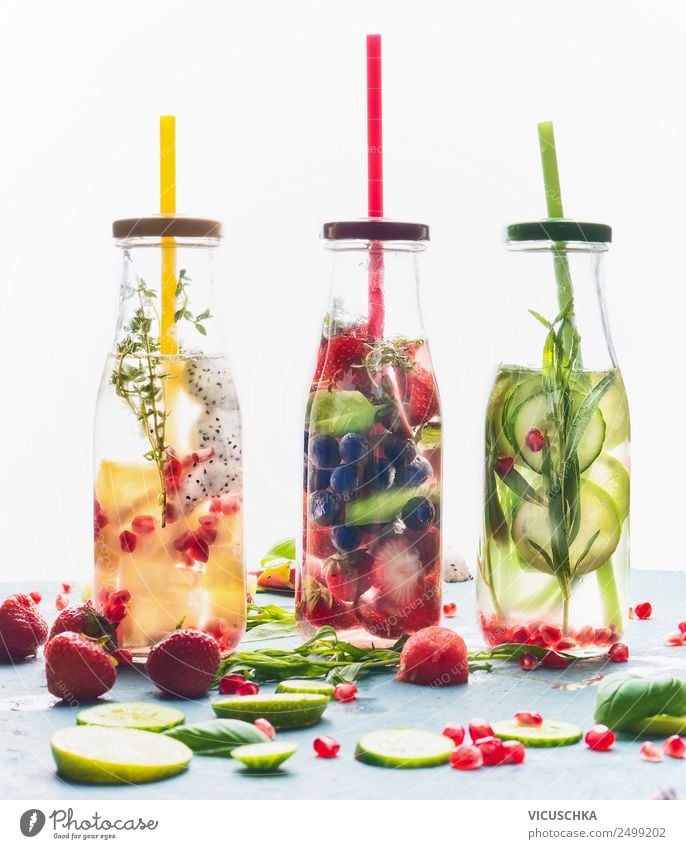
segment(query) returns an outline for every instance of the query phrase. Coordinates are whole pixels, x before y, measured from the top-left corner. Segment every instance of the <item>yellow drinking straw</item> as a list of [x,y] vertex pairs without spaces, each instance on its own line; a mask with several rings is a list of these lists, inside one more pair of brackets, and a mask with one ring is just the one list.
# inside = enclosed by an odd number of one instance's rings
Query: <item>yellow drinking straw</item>
[[[176,271],[176,250],[174,237],[162,237],[161,306],[160,352],[164,355],[176,355],[178,351],[175,322],[177,276]],[[160,116],[160,211],[161,215],[176,214],[176,156],[175,115]]]

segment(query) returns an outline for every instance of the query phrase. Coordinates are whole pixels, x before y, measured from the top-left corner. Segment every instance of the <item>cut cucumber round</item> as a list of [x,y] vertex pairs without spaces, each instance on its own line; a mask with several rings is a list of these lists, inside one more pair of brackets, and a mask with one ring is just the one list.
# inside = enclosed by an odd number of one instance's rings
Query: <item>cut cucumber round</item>
[[345,524],[349,526],[358,526],[370,524],[384,524],[393,521],[401,515],[404,506],[412,498],[428,494],[428,487],[400,487],[387,489],[377,493],[350,501],[346,506],[345,517]]
[[259,718],[267,719],[276,728],[292,728],[310,726],[319,722],[330,700],[326,695],[302,693],[281,693],[270,696],[266,695],[238,696],[226,697],[212,704],[212,708],[218,717],[244,720],[252,723]]
[[624,521],[629,512],[630,498],[630,477],[625,467],[620,461],[608,454],[601,454],[586,471],[585,476],[589,480],[603,489],[613,499],[620,521]]
[[126,728],[111,728],[84,725],[65,728],[55,732],[50,741],[53,755],[60,775],[65,779],[94,784],[140,784],[165,779],[185,771],[192,757],[192,751],[183,743],[160,734]]
[[437,766],[447,763],[454,748],[453,740],[439,734],[422,730],[401,728],[376,731],[365,734],[358,742],[355,753],[356,759],[371,765],[392,768],[416,768]]
[[76,716],[77,725],[89,725],[110,727],[127,728],[153,732],[161,732],[184,723],[185,717],[182,712],[174,708],[153,703],[137,702],[122,702],[97,705],[82,711]]
[[[543,458],[543,451],[532,452],[526,445],[526,436],[532,428],[545,433],[547,429],[547,399],[545,394],[541,393],[531,397],[518,406],[513,414],[512,437],[515,449],[530,468],[537,472],[541,473]],[[596,408],[581,438],[577,452],[581,472],[589,467],[602,451],[605,435],[605,422],[600,409]],[[578,409],[584,399],[582,395],[575,393],[573,397],[574,406]]]
[[266,743],[250,744],[235,748],[230,755],[244,764],[247,768],[262,771],[270,771],[278,768],[297,751],[297,745],[278,742],[270,742]]
[[578,726],[568,722],[552,720],[546,720],[539,727],[522,725],[513,719],[490,722],[495,736],[503,740],[513,740],[521,742],[525,747],[538,747],[542,748],[572,745],[580,741],[583,735],[583,730]]
[[279,682],[276,688],[276,693],[306,693],[323,695],[328,697],[332,697],[335,687],[333,685],[320,680],[312,680],[304,679],[300,680],[292,679]]
[[[580,490],[580,524],[578,532],[570,547],[570,565],[572,576],[584,575],[593,571],[608,561],[614,552],[620,539],[621,523],[613,500],[603,489],[591,482],[582,480]],[[551,558],[551,531],[547,506],[522,501],[515,512],[511,532],[518,554],[525,563],[540,571],[552,574],[551,569],[541,549]],[[589,549],[589,542],[595,537]]]
[[[599,406],[606,423],[605,450],[611,450],[630,438],[630,417],[627,396],[621,375],[618,370],[615,374],[615,379],[600,401]],[[593,373],[592,380],[594,385],[606,375],[606,373]]]

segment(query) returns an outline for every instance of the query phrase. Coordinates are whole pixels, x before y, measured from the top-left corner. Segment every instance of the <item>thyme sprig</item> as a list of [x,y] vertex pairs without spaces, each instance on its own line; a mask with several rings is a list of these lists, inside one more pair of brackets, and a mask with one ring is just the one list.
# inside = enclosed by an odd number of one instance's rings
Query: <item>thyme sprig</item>
[[195,316],[189,309],[188,285],[192,282],[183,268],[179,274],[176,290],[176,296],[177,302],[181,299],[181,306],[176,310],[174,318],[175,322],[186,320],[190,322],[201,335],[206,335],[207,331],[202,322],[212,317],[210,310],[207,309]]
[[361,364],[355,367],[364,368],[373,373],[381,373],[386,366],[392,366],[408,372],[415,368],[415,362],[413,356],[414,349],[423,344],[424,340],[403,338],[399,338],[391,341],[384,340],[374,343],[370,352]]

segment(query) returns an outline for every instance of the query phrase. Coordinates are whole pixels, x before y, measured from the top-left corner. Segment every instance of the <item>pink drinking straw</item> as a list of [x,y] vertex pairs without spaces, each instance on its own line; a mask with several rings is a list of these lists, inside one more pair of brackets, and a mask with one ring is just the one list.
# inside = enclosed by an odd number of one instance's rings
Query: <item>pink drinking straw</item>
[[[368,187],[368,216],[372,218],[383,217],[383,158],[382,135],[382,87],[381,64],[381,36],[377,34],[367,35],[366,43],[367,53],[367,97]],[[384,291],[383,252],[379,242],[372,242],[370,250],[368,289],[369,334],[372,339],[382,339],[384,330]]]

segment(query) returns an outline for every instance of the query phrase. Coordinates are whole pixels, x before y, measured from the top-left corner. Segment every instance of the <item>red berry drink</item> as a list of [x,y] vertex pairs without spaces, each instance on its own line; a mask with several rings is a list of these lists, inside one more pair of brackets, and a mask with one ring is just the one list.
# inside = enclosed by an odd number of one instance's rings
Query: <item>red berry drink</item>
[[[369,219],[325,225],[324,234],[334,258],[333,292],[320,343],[307,408],[305,431],[302,561],[296,595],[298,621],[304,634],[328,624],[358,643],[392,643],[401,636],[439,622],[441,611],[441,434],[440,401],[417,302],[418,262],[429,230],[424,225]],[[385,291],[385,322],[381,333],[368,296],[369,276],[382,268]]]

